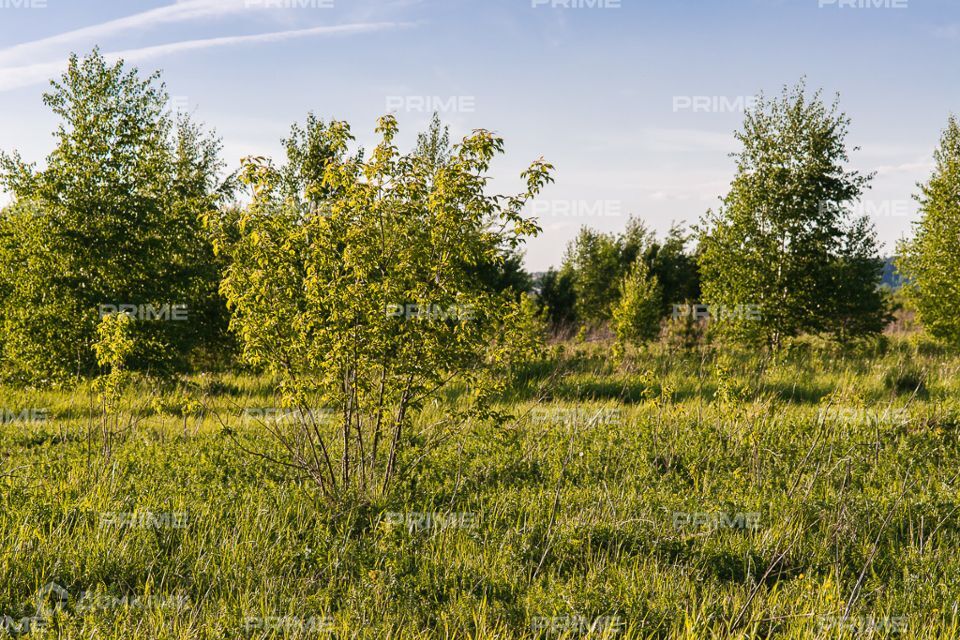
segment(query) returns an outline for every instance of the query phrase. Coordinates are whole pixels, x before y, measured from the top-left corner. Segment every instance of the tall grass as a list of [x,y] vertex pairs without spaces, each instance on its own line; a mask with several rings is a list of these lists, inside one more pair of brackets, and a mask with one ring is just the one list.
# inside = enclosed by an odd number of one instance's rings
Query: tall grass
[[[457,397],[426,406],[409,438],[421,446],[406,449],[403,480],[383,502],[330,509],[295,471],[265,460],[278,446],[244,409],[277,406],[268,380],[242,375],[195,376],[175,384],[140,381],[126,391],[116,429],[104,434],[90,386],[68,391],[0,390],[0,408],[9,410],[0,437],[0,619],[40,618],[31,638],[208,638],[315,637],[423,638],[612,637],[663,638],[958,637],[960,587],[960,443],[960,357],[900,339],[867,350],[847,351],[802,343],[774,359],[752,353],[644,351],[613,365],[604,346],[567,344],[520,374],[501,407],[509,417],[461,429],[440,439],[430,430]],[[51,582],[70,593],[66,600],[33,596]],[[47,420],[18,421],[21,408],[46,408]]]

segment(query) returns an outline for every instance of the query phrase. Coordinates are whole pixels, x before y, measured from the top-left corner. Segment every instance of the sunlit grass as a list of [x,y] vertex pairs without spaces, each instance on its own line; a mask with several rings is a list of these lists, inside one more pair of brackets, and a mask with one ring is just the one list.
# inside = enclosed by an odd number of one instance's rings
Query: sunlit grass
[[[2,390],[0,408],[45,408],[50,419],[0,424],[0,613],[16,623],[37,613],[33,594],[52,581],[71,594],[61,608],[49,604],[45,625],[30,638],[465,637],[497,638],[593,636],[643,637],[666,638],[749,637],[957,637],[960,588],[959,358],[899,340],[881,353],[828,353],[817,348],[775,362],[744,353],[670,355],[654,349],[613,365],[600,345],[566,346],[564,354],[526,372],[505,406],[516,418],[493,424],[466,424],[411,467],[420,452],[408,447],[402,481],[381,501],[332,507],[320,500],[308,480],[240,449],[277,454],[277,445],[244,410],[278,406],[267,381],[251,375],[194,376],[179,384],[139,381],[125,393],[119,429],[105,435],[95,391],[88,383],[73,391]],[[444,404],[427,405],[411,438],[419,443],[446,413]],[[675,527],[676,513],[715,518],[720,525]],[[924,375],[924,394],[899,383],[916,369]],[[757,529],[741,528],[736,514],[760,514]],[[169,514],[185,514],[186,526],[172,526]]]

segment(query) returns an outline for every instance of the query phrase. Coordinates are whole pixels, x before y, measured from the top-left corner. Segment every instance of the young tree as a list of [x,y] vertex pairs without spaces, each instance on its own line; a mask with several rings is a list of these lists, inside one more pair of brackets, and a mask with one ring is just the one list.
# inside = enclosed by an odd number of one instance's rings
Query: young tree
[[917,199],[920,204],[921,218],[915,225],[915,237],[901,246],[901,257],[898,266],[906,277],[906,292],[917,310],[922,323],[932,334],[960,346],[960,124],[955,116],[951,116],[941,136],[939,148],[934,152],[935,168],[928,182],[920,186],[921,192]]
[[620,345],[643,343],[656,338],[659,332],[662,309],[662,291],[656,276],[651,274],[645,260],[638,256],[627,275],[622,278],[619,288],[619,299],[612,313],[613,327]]
[[576,315],[580,322],[592,327],[597,327],[609,320],[611,308],[616,299],[618,282],[623,273],[620,258],[620,249],[614,235],[602,233],[583,227],[573,243],[568,247],[563,269],[570,273],[575,297],[575,307]]
[[[232,322],[247,361],[277,376],[284,399],[305,418],[294,431],[273,430],[289,455],[288,462],[310,476],[326,498],[335,501],[349,495],[378,496],[387,490],[400,465],[403,443],[418,411],[456,381],[469,388],[465,411],[484,416],[492,396],[505,382],[504,368],[529,356],[537,338],[521,328],[533,328],[532,305],[509,290],[499,294],[485,283],[476,268],[539,231],[519,211],[550,179],[551,166],[539,160],[525,172],[526,192],[509,198],[485,194],[489,163],[504,147],[501,139],[481,129],[463,140],[443,163],[422,153],[400,154],[394,145],[397,123],[388,115],[379,124],[380,143],[369,156],[347,153],[351,137],[347,124],[333,121],[316,130],[324,148],[329,150],[321,183],[326,191],[319,205],[305,211],[284,194],[282,175],[263,159],[247,159],[241,178],[253,188],[253,202],[233,221],[212,215],[218,248],[230,258],[222,288],[233,311]],[[310,406],[336,409],[336,430],[317,423]],[[452,409],[438,429],[460,420],[464,414]]]
[[167,96],[156,75],[143,79],[121,62],[110,66],[97,51],[85,59],[71,56],[66,73],[43,98],[60,120],[54,149],[41,171],[15,154],[0,156],[0,181],[16,198],[0,222],[2,270],[0,320],[4,336],[3,375],[32,380],[51,380],[91,372],[95,366],[93,343],[102,305],[135,305],[169,317],[172,306],[187,306],[187,322],[136,322],[139,349],[133,365],[157,370],[181,362],[194,347],[224,333],[226,312],[217,293],[219,273],[210,242],[202,231],[200,214],[218,205],[224,192],[217,180],[219,143],[185,120],[174,121],[166,110]]
[[[719,211],[706,213],[700,236],[700,265],[704,302],[721,308],[732,331],[756,335],[776,350],[785,338],[803,332],[876,330],[883,315],[878,273],[871,267],[877,257],[869,223],[850,219],[849,206],[860,198],[871,177],[844,168],[849,160],[846,143],[849,120],[835,104],[828,108],[818,93],[808,100],[803,82],[792,89],[785,88],[780,99],[760,99],[755,108],[746,114],[742,131],[736,134],[743,148],[733,156],[737,159],[736,175]],[[847,297],[851,289],[860,292],[855,300]],[[842,318],[861,318],[861,323],[844,322]]]

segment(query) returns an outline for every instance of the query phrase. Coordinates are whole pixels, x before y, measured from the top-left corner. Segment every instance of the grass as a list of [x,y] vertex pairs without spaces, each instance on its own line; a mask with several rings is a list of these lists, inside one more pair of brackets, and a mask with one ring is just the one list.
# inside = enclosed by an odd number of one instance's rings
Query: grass
[[[960,484],[960,358],[921,342],[899,339],[858,353],[802,344],[774,362],[746,353],[671,354],[658,350],[636,354],[615,367],[601,345],[567,345],[521,375],[502,407],[516,417],[498,424],[473,424],[444,441],[411,470],[417,451],[406,449],[407,472],[387,499],[334,509],[319,501],[308,482],[239,448],[273,453],[277,446],[243,409],[275,406],[268,380],[241,374],[193,376],[175,385],[139,381],[125,393],[115,432],[104,434],[92,385],[57,391],[1,389],[0,406],[9,410],[0,431],[0,617],[11,631],[35,616],[34,638],[228,638],[295,637],[443,638],[596,637],[643,638],[863,637],[948,638],[960,636]],[[414,445],[445,406],[428,405],[410,439]],[[15,420],[26,407],[49,410],[47,420]],[[53,582],[69,594],[49,593],[37,602],[34,594]]]

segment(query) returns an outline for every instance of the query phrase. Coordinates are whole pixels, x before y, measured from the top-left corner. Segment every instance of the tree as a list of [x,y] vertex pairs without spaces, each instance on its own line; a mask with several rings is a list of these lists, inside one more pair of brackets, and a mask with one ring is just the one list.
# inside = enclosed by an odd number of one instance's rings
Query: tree
[[621,261],[621,248],[616,237],[611,234],[605,234],[583,227],[574,242],[568,247],[561,273],[566,272],[572,283],[575,299],[575,307],[576,315],[580,322],[592,327],[598,327],[609,320],[612,306],[617,298],[617,285],[624,272]]
[[551,268],[541,276],[538,285],[537,301],[540,309],[544,314],[551,330],[555,332],[566,330],[576,326],[576,297],[573,287],[573,278],[571,270],[558,270]]
[[[356,494],[370,499],[387,491],[403,460],[402,446],[420,408],[437,397],[455,381],[470,390],[461,408],[449,412],[435,429],[449,428],[467,416],[488,416],[491,398],[505,384],[511,363],[530,357],[537,340],[531,304],[510,291],[496,292],[481,279],[476,267],[514,249],[540,228],[520,215],[521,208],[550,180],[551,165],[538,160],[524,173],[526,192],[510,197],[486,195],[489,163],[503,148],[503,140],[481,129],[463,140],[443,162],[419,152],[401,155],[394,144],[397,123],[391,116],[382,118],[376,131],[382,139],[370,155],[347,153],[352,138],[348,124],[336,121],[319,126],[315,133],[328,151],[322,182],[325,192],[318,205],[305,211],[285,195],[282,176],[265,158],[246,159],[241,176],[253,191],[253,201],[235,221],[214,214],[210,218],[218,249],[230,259],[222,287],[233,312],[231,324],[240,339],[244,359],[276,376],[283,399],[303,417],[293,430],[273,429],[291,464],[309,476],[329,501]],[[336,425],[319,424],[311,407],[333,408]]]
[[917,199],[920,205],[921,219],[915,223],[915,234],[913,239],[902,244],[900,251],[901,255],[898,266],[906,277],[906,293],[918,312],[920,320],[931,334],[960,346],[960,245],[960,124],[955,116],[951,116],[941,136],[939,148],[934,153],[935,166],[929,181],[920,187],[921,191]]
[[[743,149],[734,155],[737,161],[736,175],[719,211],[707,213],[701,227],[699,257],[704,302],[720,310],[731,333],[757,336],[776,350],[787,336],[829,330],[846,335],[877,330],[884,314],[879,285],[877,250],[868,221],[852,219],[848,207],[859,199],[872,176],[845,169],[848,158],[846,142],[849,120],[835,104],[825,107],[818,92],[809,100],[802,82],[792,89],[785,88],[780,99],[760,98],[755,108],[746,114],[742,131],[735,134]],[[858,291],[856,298],[849,298],[850,291]]]
[[651,274],[657,277],[663,296],[662,305],[665,312],[670,312],[672,305],[687,304],[700,299],[700,279],[696,257],[686,250],[691,237],[682,226],[674,225],[662,242],[654,240],[647,251],[645,258],[649,265]]
[[631,270],[638,259],[642,259],[651,273],[656,276],[661,284],[661,308],[664,313],[673,305],[698,299],[700,287],[696,259],[685,250],[690,238],[681,226],[673,226],[662,243],[639,219],[631,216],[621,234],[603,233],[584,227],[578,236],[568,247],[561,270],[553,273],[548,272],[541,283],[541,305],[548,307],[548,315],[554,327],[579,321],[594,327],[609,321],[619,299],[621,281]]
[[132,359],[134,367],[160,369],[182,364],[194,348],[224,334],[225,310],[217,292],[219,269],[201,225],[200,214],[217,206],[229,188],[217,182],[219,141],[204,134],[186,119],[174,120],[166,110],[167,96],[156,74],[144,79],[120,62],[110,66],[97,51],[84,59],[72,55],[66,72],[44,97],[44,102],[60,118],[55,147],[42,170],[24,162],[18,154],[0,156],[0,183],[15,196],[0,222],[0,286],[4,376],[27,380],[57,380],[95,370],[94,344],[100,312],[125,305],[169,318],[171,307],[186,306],[187,322],[136,322],[138,351]]
[[627,274],[622,278],[619,288],[619,299],[612,313],[613,326],[619,345],[642,343],[656,338],[659,332],[662,309],[662,292],[657,277],[651,274],[646,262],[642,257],[638,257]]

